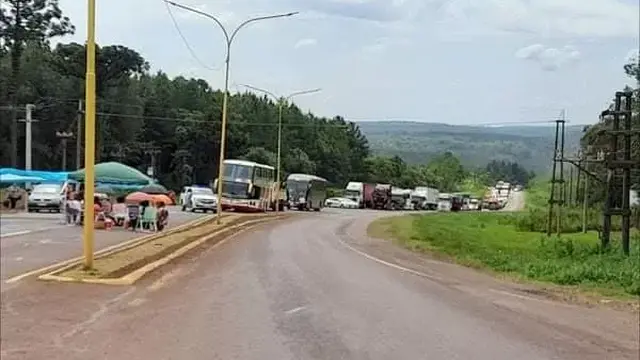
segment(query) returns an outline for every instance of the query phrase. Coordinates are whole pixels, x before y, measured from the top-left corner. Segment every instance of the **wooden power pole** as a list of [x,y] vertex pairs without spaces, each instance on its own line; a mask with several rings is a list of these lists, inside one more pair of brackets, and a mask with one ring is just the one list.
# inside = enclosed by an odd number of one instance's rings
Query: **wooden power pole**
[[[612,117],[612,128],[604,131],[610,138],[610,151],[605,158],[605,165],[607,169],[606,194],[603,215],[602,247],[607,248],[610,244],[612,216],[617,215],[622,216],[622,227],[621,231],[623,252],[628,256],[630,249],[630,219],[631,215],[630,204],[631,176],[631,170],[638,167],[638,160],[631,160],[631,140],[634,133],[640,134],[640,129],[632,130],[632,107],[633,92],[619,92],[615,93],[614,109],[602,112],[602,118]],[[615,178],[616,172],[621,169],[623,174],[622,183],[622,207],[615,206]],[[620,140],[622,140],[622,150],[619,149]],[[622,119],[625,127],[620,127]],[[622,152],[622,158],[618,155]]]

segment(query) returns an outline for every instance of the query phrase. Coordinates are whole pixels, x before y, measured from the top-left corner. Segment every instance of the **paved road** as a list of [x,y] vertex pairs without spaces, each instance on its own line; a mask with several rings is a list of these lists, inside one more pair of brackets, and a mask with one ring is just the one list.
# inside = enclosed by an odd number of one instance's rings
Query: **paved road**
[[[323,210],[323,214],[311,214],[286,223],[268,225],[177,261],[133,287],[123,288],[88,285],[25,283],[2,295],[2,359],[188,359],[192,360],[233,359],[420,359],[441,360],[618,359],[637,359],[637,322],[631,314],[599,309],[585,309],[518,294],[488,277],[454,265],[425,260],[418,276],[367,258],[357,251],[384,254],[389,243],[367,239],[362,232],[369,220],[381,214],[366,211],[341,213],[337,210]],[[410,262],[411,254],[395,255],[390,261]]]
[[[47,214],[27,214],[19,216],[4,216],[0,219],[2,230],[2,236],[0,240],[0,279],[5,280],[14,276],[61,261],[80,256],[82,252],[82,228],[78,226],[72,226],[62,225],[60,215],[54,216]],[[96,231],[96,250],[110,246],[142,235],[140,234],[117,229],[110,231]],[[182,212],[175,208],[170,208],[170,226],[176,226],[199,217],[201,213],[192,213]]]
[[520,211],[524,210],[525,206],[525,191],[511,191],[509,197],[508,201],[502,211]]
[[62,216],[59,214],[53,214],[45,213],[39,214],[35,213],[31,214],[23,213],[19,213],[15,214],[4,214],[0,215],[0,237],[5,238],[29,232],[47,230],[51,228],[59,227],[62,223]]

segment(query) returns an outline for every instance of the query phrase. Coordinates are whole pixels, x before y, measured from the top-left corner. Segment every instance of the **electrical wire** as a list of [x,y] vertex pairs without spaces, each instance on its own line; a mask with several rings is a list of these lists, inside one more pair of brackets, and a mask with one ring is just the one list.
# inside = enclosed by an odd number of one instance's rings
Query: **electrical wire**
[[[97,112],[96,115],[103,117],[115,117],[135,119],[150,120],[184,123],[218,124],[222,122],[219,120],[204,120],[168,117],[143,115]],[[327,128],[325,127],[338,128],[348,128],[350,124],[331,124],[329,119],[329,122],[317,122],[310,124],[300,124],[282,123],[283,127],[320,127]],[[257,123],[244,123],[246,122],[239,123],[229,122],[229,125],[248,126],[278,126],[278,123],[274,121],[270,123],[265,122]]]
[[197,55],[194,50],[189,43],[181,29],[170,7],[168,1],[162,0],[172,21],[175,28],[183,42],[190,54],[199,65],[208,70],[212,71],[216,71],[220,70],[220,67],[215,68],[209,66],[202,61]]

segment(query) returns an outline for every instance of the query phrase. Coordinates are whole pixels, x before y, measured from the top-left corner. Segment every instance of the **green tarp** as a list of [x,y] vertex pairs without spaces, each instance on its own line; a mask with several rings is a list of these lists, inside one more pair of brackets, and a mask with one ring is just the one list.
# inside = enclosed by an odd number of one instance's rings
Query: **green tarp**
[[[152,179],[136,169],[117,162],[106,162],[95,165],[95,181],[97,182],[111,184],[144,185],[152,183]],[[85,168],[68,174],[69,179],[83,182],[85,177]]]

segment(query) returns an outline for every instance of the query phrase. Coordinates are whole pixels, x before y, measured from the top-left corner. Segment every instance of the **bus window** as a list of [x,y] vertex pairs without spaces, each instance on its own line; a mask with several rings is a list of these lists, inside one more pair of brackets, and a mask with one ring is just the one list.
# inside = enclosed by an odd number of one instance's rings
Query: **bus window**
[[226,164],[224,168],[224,177],[228,178],[239,179],[252,179],[252,173],[253,167],[245,165],[231,164]]

